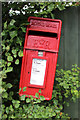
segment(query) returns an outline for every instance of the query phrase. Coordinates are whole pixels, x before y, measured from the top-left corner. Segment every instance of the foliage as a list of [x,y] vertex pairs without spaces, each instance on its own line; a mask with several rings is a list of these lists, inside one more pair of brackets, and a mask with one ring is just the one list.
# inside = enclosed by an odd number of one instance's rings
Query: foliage
[[[2,86],[0,89],[0,95],[2,91],[2,99],[3,97],[2,106],[2,117],[3,119],[26,118],[69,118],[67,114],[64,114],[63,109],[64,104],[69,104],[64,101],[63,102],[63,98],[67,98],[71,97],[71,100],[75,101],[79,96],[80,92],[77,88],[79,88],[80,86],[79,80],[78,75],[79,77],[80,68],[75,65],[76,66],[73,66],[71,70],[67,70],[67,71],[61,69],[60,72],[58,69],[56,72],[56,77],[53,92],[52,99],[49,101],[45,101],[43,96],[40,96],[41,91],[40,89],[38,93],[35,94],[36,99],[35,97],[34,99],[31,95],[30,98],[25,98],[25,95],[19,97],[18,93],[18,89],[20,77],[21,61],[23,54],[23,49],[24,41],[26,30],[26,25],[28,25],[27,18],[30,16],[46,17],[50,18],[54,18],[56,16],[53,14],[55,9],[63,10],[66,9],[67,6],[66,5],[70,6],[69,3],[62,2],[50,3],[46,2],[42,3],[35,2],[29,3],[30,2],[24,3],[14,3],[16,2],[10,3],[6,3],[6,2],[2,4],[3,6],[3,11],[2,9],[3,15],[3,30],[1,36],[2,34],[2,44],[1,42],[2,48],[2,60],[0,60],[0,68],[2,68],[2,71],[0,71],[0,81],[3,80],[2,82]],[[78,5],[80,4],[74,3],[73,2],[73,7],[74,5]],[[23,89],[24,92],[26,88],[26,85]],[[16,11],[20,12],[20,14],[16,13]],[[21,89],[20,87],[19,91],[19,93]],[[11,10],[12,7],[12,12]],[[0,116],[1,118],[1,113]]]
[[[4,98],[3,105],[2,104],[3,109],[2,114],[3,112],[3,118],[7,118],[8,116],[9,120],[11,118],[15,119],[13,118],[47,118],[51,117],[56,119],[57,118],[65,118],[69,119],[69,116],[63,112],[63,108],[65,104],[68,106],[69,106],[69,103],[68,103],[63,100],[64,98],[68,98],[70,97],[72,101],[76,101],[77,100],[75,99],[80,97],[80,90],[79,92],[77,88],[80,87],[79,76],[80,68],[75,65],[74,65],[71,70],[66,70],[60,69],[62,70],[56,70],[56,80],[55,78],[56,83],[55,83],[53,91],[52,98],[50,101],[45,101],[44,97],[40,95],[41,91],[40,89],[39,92],[35,94],[35,98],[34,99],[31,95],[30,98],[25,98],[26,95],[22,95],[20,98],[17,94],[18,98],[17,100],[15,97],[15,95],[13,91],[9,91],[7,90],[12,88],[12,85],[9,83],[5,85],[5,82],[3,82],[3,87],[2,92],[3,90],[2,98]],[[23,90],[24,92],[26,89],[26,87],[24,87]],[[19,92],[20,92],[21,88],[20,88]],[[8,106],[7,104],[8,102]],[[38,98],[40,99],[37,99]]]

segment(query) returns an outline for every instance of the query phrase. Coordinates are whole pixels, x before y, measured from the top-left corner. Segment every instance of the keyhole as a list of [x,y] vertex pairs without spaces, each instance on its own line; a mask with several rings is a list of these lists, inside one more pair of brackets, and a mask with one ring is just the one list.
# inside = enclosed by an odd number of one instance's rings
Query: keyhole
[[28,74],[30,73],[29,71]]

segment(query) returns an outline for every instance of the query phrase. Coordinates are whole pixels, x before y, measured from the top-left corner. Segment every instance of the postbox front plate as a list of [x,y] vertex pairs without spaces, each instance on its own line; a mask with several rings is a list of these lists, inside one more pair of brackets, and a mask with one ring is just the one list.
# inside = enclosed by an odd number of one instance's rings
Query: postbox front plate
[[[39,89],[41,89],[41,95],[43,95],[44,96],[46,100],[50,100],[52,96],[53,87],[55,75],[57,60],[59,48],[60,37],[61,31],[61,24],[62,24],[60,20],[51,19],[41,18],[33,17],[29,17],[28,22],[29,20],[30,24],[27,28],[27,30],[25,38],[25,42],[24,46],[22,64],[20,80],[20,84],[19,88],[21,88],[19,95],[26,95],[26,97],[30,96],[31,94],[34,98],[35,96],[35,94],[38,93]],[[23,91],[23,88],[26,87],[26,91]]]

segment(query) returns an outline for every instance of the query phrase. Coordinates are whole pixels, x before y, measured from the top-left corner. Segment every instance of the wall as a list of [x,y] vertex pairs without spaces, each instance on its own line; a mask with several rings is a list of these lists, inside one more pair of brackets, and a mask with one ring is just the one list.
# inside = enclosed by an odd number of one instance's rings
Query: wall
[[[62,11],[55,10],[57,11],[53,12],[55,13],[55,18],[57,19],[61,19],[62,21],[62,31],[61,36],[60,47],[59,51],[58,60],[59,68],[68,69],[70,69],[73,64],[77,64],[80,68],[80,21],[79,23],[80,19],[80,7],[70,7]],[[74,103],[70,102],[70,107],[68,107],[64,106],[64,111],[68,113],[69,113],[69,115],[73,118],[80,118],[79,112],[80,106],[80,100],[77,100],[76,103]]]

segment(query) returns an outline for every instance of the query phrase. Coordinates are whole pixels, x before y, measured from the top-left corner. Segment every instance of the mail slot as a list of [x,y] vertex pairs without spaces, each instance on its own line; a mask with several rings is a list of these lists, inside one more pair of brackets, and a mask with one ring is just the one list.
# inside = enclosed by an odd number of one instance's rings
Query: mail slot
[[[52,94],[54,82],[55,75],[56,69],[57,60],[59,48],[60,39],[61,31],[61,27],[62,23],[61,20],[53,19],[44,18],[34,17],[29,17],[28,20],[30,23],[27,27],[26,33],[24,46],[23,53],[22,63],[21,72],[19,88],[21,88],[21,90],[19,94],[20,96],[22,95],[26,95],[26,97],[30,96],[31,94],[35,99],[35,95],[41,88],[41,95],[45,97],[46,100],[50,100],[52,98]],[[23,91],[23,88],[26,87],[26,91]]]

